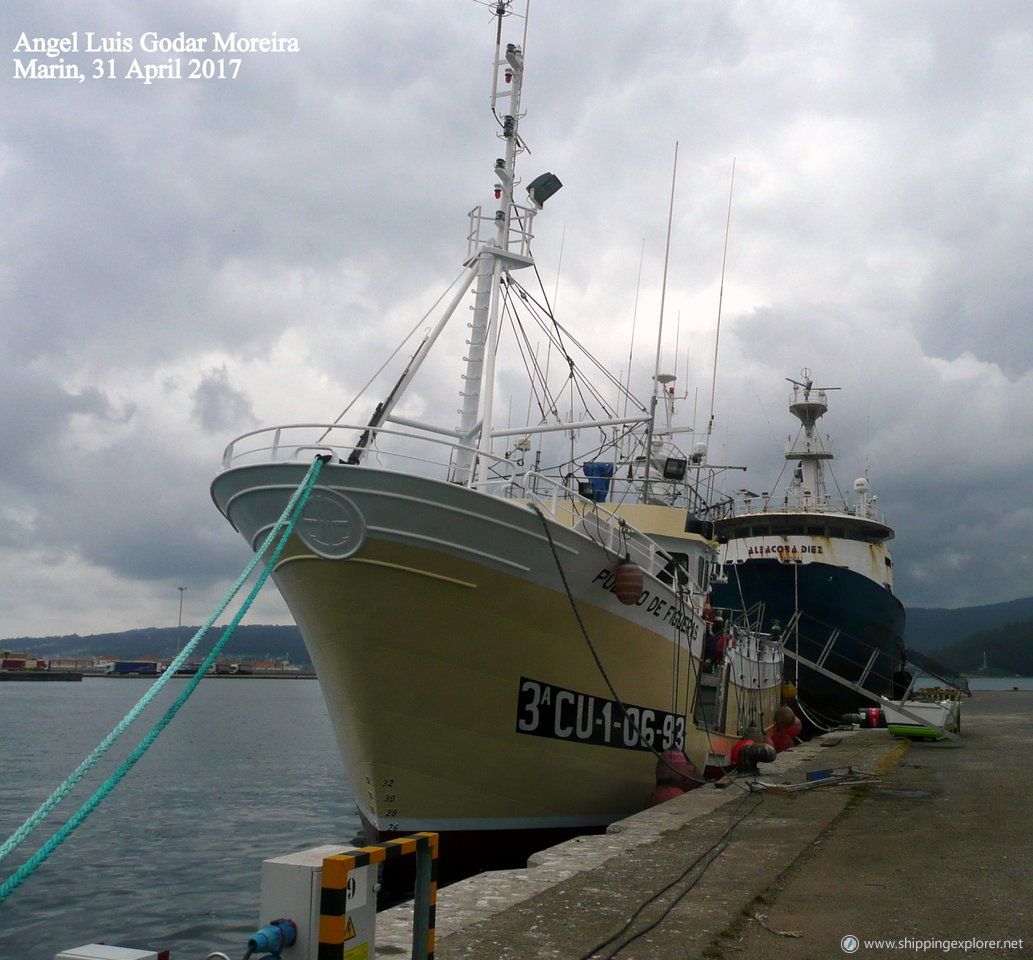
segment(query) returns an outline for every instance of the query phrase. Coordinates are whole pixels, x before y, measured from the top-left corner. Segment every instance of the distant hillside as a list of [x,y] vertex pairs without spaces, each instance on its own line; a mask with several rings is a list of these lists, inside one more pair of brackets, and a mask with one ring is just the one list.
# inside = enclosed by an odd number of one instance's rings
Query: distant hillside
[[[935,659],[961,672],[968,673],[984,672],[988,675],[1008,675],[1033,676],[1033,618],[1023,621],[991,627],[974,633],[934,653]],[[984,657],[988,669],[983,670]]]
[[[991,667],[1014,674],[1033,676],[1033,597],[1002,603],[954,609],[910,608],[907,612],[906,645],[968,673],[979,669],[985,651]],[[12,638],[0,640],[0,649],[34,654],[44,657],[86,657],[110,655],[122,660],[149,657],[171,659],[199,628],[184,625],[181,631],[174,627],[152,627],[105,634]],[[285,657],[297,665],[308,665],[311,661],[296,626],[247,625],[238,627],[224,650],[226,659],[277,659]],[[200,646],[198,659],[208,652],[222,631],[216,626]]]
[[905,645],[921,652],[934,653],[978,632],[988,630],[1033,619],[1033,596],[1008,602],[955,609],[931,608],[908,608],[905,641]]
[[[0,649],[35,654],[44,658],[110,656],[120,659],[147,657],[171,660],[194,635],[200,627],[184,625],[181,630],[175,627],[149,628],[84,636],[77,635],[0,639]],[[309,665],[310,659],[296,626],[239,625],[223,651],[223,659],[269,660],[285,658],[297,665]],[[221,635],[222,627],[213,627],[199,645],[197,659],[202,659]]]

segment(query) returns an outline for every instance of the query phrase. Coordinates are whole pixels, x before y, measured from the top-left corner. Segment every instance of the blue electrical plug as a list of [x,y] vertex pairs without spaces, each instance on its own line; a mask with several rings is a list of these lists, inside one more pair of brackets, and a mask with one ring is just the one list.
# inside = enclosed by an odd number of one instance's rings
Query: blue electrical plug
[[294,945],[297,939],[297,925],[290,919],[283,918],[272,921],[264,926],[251,937],[248,942],[249,955],[253,953],[267,953],[275,960],[279,960],[282,949]]

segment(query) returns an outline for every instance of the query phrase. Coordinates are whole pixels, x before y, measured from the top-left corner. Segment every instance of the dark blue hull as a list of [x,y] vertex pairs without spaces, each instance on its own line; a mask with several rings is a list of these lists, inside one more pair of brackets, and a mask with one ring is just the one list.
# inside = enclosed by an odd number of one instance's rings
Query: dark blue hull
[[[727,566],[728,583],[712,586],[712,602],[715,609],[740,610],[764,603],[763,630],[769,631],[775,623],[786,626],[798,608],[803,614],[799,622],[799,653],[811,660],[818,659],[833,629],[841,631],[823,666],[846,678],[858,682],[874,648],[879,652],[864,685],[874,693],[887,695],[892,692],[892,676],[902,665],[905,616],[903,605],[888,589],[853,571],[820,563],[786,563],[771,559],[758,559]],[[838,722],[842,714],[855,712],[864,702],[863,695],[800,664],[786,657],[786,678],[797,684],[799,701],[819,718]],[[792,639],[785,644],[788,650],[796,649]]]

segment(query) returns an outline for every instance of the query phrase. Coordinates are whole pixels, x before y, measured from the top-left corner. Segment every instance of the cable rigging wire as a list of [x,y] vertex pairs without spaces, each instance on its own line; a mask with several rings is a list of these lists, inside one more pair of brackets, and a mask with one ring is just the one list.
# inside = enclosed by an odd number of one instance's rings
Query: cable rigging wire
[[[554,342],[570,362],[570,353],[564,344],[564,338],[570,341],[611,385],[616,387],[621,395],[626,395],[643,413],[647,409],[645,404],[641,401],[612,374],[609,369],[595,358],[583,343],[576,338],[573,333],[557,320],[551,307],[540,275],[535,266],[535,271],[542,293],[543,305],[531,293],[516,280],[510,276],[510,283],[519,290],[527,303],[537,309],[538,313],[533,313],[546,335],[550,336],[545,321],[541,319],[542,314],[547,318],[547,322],[556,332]],[[600,402],[607,409],[612,409],[615,416],[618,411],[600,398]]]
[[[554,421],[562,424],[558,411],[559,397],[549,390],[547,370],[543,371],[536,352],[532,348],[525,323],[512,295],[516,293],[527,309],[527,316],[536,323],[549,344],[561,352],[567,362],[568,374],[563,384],[579,397],[581,408],[591,417],[595,406],[606,416],[616,417],[618,413],[592,381],[584,376],[566,345],[567,340],[583,354],[611,385],[616,386],[628,400],[629,396],[641,410],[645,411],[644,405],[588,351],[583,344],[571,335],[550,313],[547,295],[542,287],[543,305],[510,275],[503,286],[502,311],[512,330],[522,362],[531,385],[527,403],[536,405],[543,424]],[[627,437],[634,434],[634,426],[630,424],[610,438],[600,427],[600,443],[593,451],[583,453],[578,459],[590,460],[602,455],[608,447],[620,446]],[[555,469],[572,462],[568,454],[558,464],[543,469]],[[572,419],[570,430],[579,430],[577,421]]]
[[[389,355],[358,392],[333,421],[333,425],[337,425],[347,414],[396,356],[442,301],[445,297],[460,281],[466,273],[465,267],[463,272],[445,289]],[[332,427],[328,427],[316,442],[321,443],[331,432]]]

